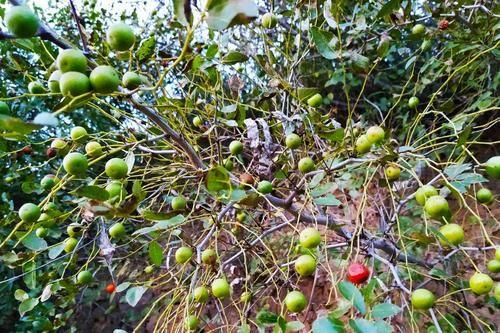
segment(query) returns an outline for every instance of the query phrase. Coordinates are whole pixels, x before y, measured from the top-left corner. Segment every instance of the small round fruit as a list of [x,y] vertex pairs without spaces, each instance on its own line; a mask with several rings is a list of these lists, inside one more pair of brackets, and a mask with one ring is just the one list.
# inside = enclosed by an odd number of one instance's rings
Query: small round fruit
[[488,261],[487,265],[487,269],[491,272],[495,273],[499,273],[500,271],[500,261],[495,259],[491,259],[493,260]]
[[71,237],[74,237],[81,234],[81,226],[79,225],[69,225],[66,230],[68,235]]
[[89,78],[85,74],[74,71],[70,71],[72,72],[67,72],[62,75],[60,79],[60,88],[61,92],[64,96],[71,97],[76,97],[86,93],[91,90],[91,86]]
[[18,212],[18,214],[20,218],[23,222],[31,223],[36,222],[39,218],[41,214],[41,212],[40,208],[36,205],[32,203],[24,203],[20,208]]
[[108,30],[107,33],[107,42],[113,50],[120,51],[125,51],[130,49],[134,45],[135,41],[135,36],[133,30],[129,26],[122,22],[113,24]]
[[50,215],[46,213],[42,213],[40,216],[40,219],[39,217],[38,222],[40,222],[43,227],[48,228],[53,228],[56,224],[56,223],[55,219],[50,216]]
[[52,158],[56,156],[57,154],[57,150],[55,148],[49,147],[46,151],[46,155],[48,158]]
[[84,175],[88,168],[88,163],[87,158],[83,154],[76,152],[72,152],[65,156],[63,160],[63,167],[68,174],[73,175]]
[[150,265],[151,266],[148,266],[144,268],[144,272],[147,274],[149,274],[153,273],[154,269],[154,266]]
[[101,65],[92,70],[89,78],[92,87],[95,92],[103,94],[108,94],[117,91],[119,86],[121,82],[117,72],[113,67],[105,65]]
[[255,181],[252,175],[248,173],[244,173],[240,175],[239,179],[241,184],[244,185],[253,185]]
[[189,316],[185,318],[185,325],[187,330],[190,331],[195,331],[199,324],[199,320],[198,319],[195,315],[189,315]]
[[109,294],[110,294],[114,293],[116,289],[116,285],[113,283],[108,284],[105,288],[105,291]]
[[22,38],[29,38],[35,36],[38,31],[40,26],[40,22],[38,18],[28,7],[24,6],[15,6],[8,8],[5,12],[4,20],[8,30],[17,37]]
[[284,300],[286,306],[288,310],[289,311],[293,313],[298,313],[305,309],[307,306],[307,300],[303,293],[299,291],[292,291],[287,294]]
[[217,258],[215,250],[214,250],[210,248],[203,250],[201,254],[201,259],[203,263],[208,265],[212,265],[216,262],[216,258]]
[[113,224],[109,229],[109,234],[111,238],[113,238],[118,239],[123,237],[126,233],[125,227],[124,227],[123,223],[118,222],[118,223]]
[[440,238],[440,243],[444,246],[448,245],[450,243],[456,246],[463,242],[464,238],[464,231],[461,226],[457,225],[459,224],[450,223],[443,226],[439,229],[440,233],[443,235],[446,240],[446,241]]
[[105,165],[105,171],[106,175],[112,179],[122,179],[126,177],[128,173],[128,167],[126,163],[123,159],[117,158],[113,158],[109,160],[108,160]]
[[197,127],[201,127],[203,125],[203,121],[201,117],[197,116],[195,116],[192,121],[193,125]]
[[73,49],[66,49],[60,51],[56,60],[59,70],[63,73],[72,72],[76,72],[85,73],[87,70],[87,59],[83,52],[79,50]]
[[191,248],[182,246],[184,247],[179,247],[175,253],[175,258],[177,263],[182,264],[183,264],[189,261],[191,258],[193,254],[193,252]]
[[385,170],[385,174],[387,178],[389,181],[393,181],[399,179],[401,171],[399,167],[395,166],[388,166]]
[[438,22],[438,29],[444,31],[442,30],[447,30],[449,26],[449,21],[445,19],[443,19]]
[[270,13],[266,13],[262,16],[261,23],[263,27],[268,29],[276,27],[276,26],[278,22],[277,18],[274,14]]
[[122,78],[122,85],[129,90],[133,90],[139,87],[142,83],[142,81],[140,75],[134,72],[129,71],[124,74]]
[[317,247],[321,242],[321,236],[318,230],[314,228],[310,227],[301,231],[299,235],[299,241],[301,246],[309,249]]
[[242,153],[244,147],[242,142],[235,140],[230,143],[229,148],[230,152],[232,155],[236,155]]
[[495,259],[500,261],[500,247],[497,247],[495,251]]
[[209,293],[207,288],[203,286],[198,286],[200,287],[195,288],[193,292],[193,296],[196,302],[201,303],[206,303],[209,297]]
[[366,134],[361,134],[357,139],[355,143],[355,148],[357,152],[357,153],[362,154],[369,152],[372,146],[372,143],[368,138]]
[[184,210],[186,207],[187,203],[186,199],[182,196],[177,196],[172,199],[171,206],[173,210]]
[[372,126],[366,131],[366,136],[369,142],[373,144],[375,143],[379,143],[384,140],[385,136],[385,132],[383,128],[379,126]]
[[246,291],[247,292],[243,292],[240,297],[240,301],[243,303],[248,303],[252,298],[252,294],[250,292]]
[[500,283],[498,283],[495,285],[494,292],[494,297],[497,302],[500,302]]
[[48,233],[48,230],[47,229],[43,227],[40,227],[36,229],[35,233],[37,237],[42,238],[46,237]]
[[359,284],[363,283],[368,280],[370,273],[369,269],[364,265],[359,263],[353,263],[348,266],[347,273],[347,280],[355,284]]
[[216,298],[223,299],[229,296],[230,294],[230,288],[229,284],[226,279],[222,278],[217,278],[219,279],[216,279],[212,282],[211,287],[212,293]]
[[411,301],[413,308],[421,310],[426,310],[430,308],[435,304],[436,298],[434,294],[430,291],[426,289],[416,289],[411,295]]
[[268,194],[272,192],[273,191],[273,187],[272,183],[266,180],[265,180],[258,182],[257,190],[262,194]]
[[46,92],[45,88],[44,87],[40,82],[36,81],[33,81],[28,84],[28,91],[32,94],[42,94]]
[[492,192],[489,189],[485,188],[481,188],[476,194],[476,198],[480,203],[487,204],[491,203],[493,200],[493,196]]
[[310,255],[301,255],[295,262],[295,269],[297,273],[301,276],[305,277],[313,275],[316,269],[317,264],[315,259]]
[[482,273],[478,273],[476,272],[469,280],[469,284],[471,289],[475,294],[480,295],[488,293],[493,287],[493,281],[491,277],[486,274]]
[[0,114],[7,115],[11,114],[10,113],[10,108],[7,103],[6,103],[2,101],[0,101]]
[[78,243],[78,241],[76,238],[70,237],[68,238],[66,238],[64,242],[64,251],[67,253],[69,253],[73,251],[76,247]]
[[298,168],[301,173],[305,173],[304,174],[315,170],[316,168],[314,161],[309,157],[305,157],[301,159],[300,159],[298,163]]
[[54,149],[58,154],[62,156],[66,155],[69,150],[70,147],[69,146],[65,141],[59,138],[55,138],[51,143],[51,147],[50,148]]
[[100,143],[96,141],[91,141],[87,143],[85,147],[85,150],[88,156],[95,158],[98,157],[102,155],[103,151],[102,147]]
[[85,271],[81,271],[77,276],[77,283],[82,284],[89,284],[93,279],[93,277],[90,271],[84,270]]
[[425,205],[427,198],[438,195],[438,191],[431,185],[423,185],[416,191],[415,196],[416,201],[421,205]]
[[307,100],[307,104],[311,107],[318,107],[322,105],[323,100],[322,95],[318,93],[314,95]]
[[409,108],[416,108],[419,104],[419,98],[414,96],[412,97],[408,100],[408,104]]
[[46,175],[41,179],[40,184],[41,188],[45,190],[49,190],[51,189],[58,183],[59,179],[55,176],[51,174],[50,175]]
[[62,72],[59,70],[55,70],[50,76],[48,80],[48,87],[51,93],[60,93],[60,84],[59,82],[62,75]]
[[424,207],[425,212],[432,218],[436,219],[440,219],[449,215],[450,209],[449,211],[449,206],[447,200],[443,197],[439,195],[434,195],[436,196],[429,197],[426,201]]
[[296,133],[292,133],[286,136],[285,143],[286,147],[290,149],[295,149],[300,147],[302,143],[302,140],[299,135],[295,134]]
[[70,133],[71,139],[76,142],[81,143],[87,139],[88,137],[88,133],[86,129],[85,128],[80,126],[73,127]]
[[432,45],[432,42],[429,40],[424,40],[421,45],[421,49],[424,53],[425,52],[431,49]]
[[417,37],[421,37],[425,34],[426,30],[426,27],[424,25],[420,24],[416,24],[412,29],[412,35],[416,36]]
[[234,164],[232,160],[230,159],[232,158],[228,158],[223,160],[223,165],[226,170],[231,171],[234,169]]
[[127,191],[125,187],[121,182],[117,181],[113,181],[106,185],[105,189],[109,194],[109,198],[115,200],[119,202],[123,200],[127,195]]
[[488,159],[485,164],[485,170],[487,174],[491,177],[495,179],[500,179],[500,156],[495,156]]

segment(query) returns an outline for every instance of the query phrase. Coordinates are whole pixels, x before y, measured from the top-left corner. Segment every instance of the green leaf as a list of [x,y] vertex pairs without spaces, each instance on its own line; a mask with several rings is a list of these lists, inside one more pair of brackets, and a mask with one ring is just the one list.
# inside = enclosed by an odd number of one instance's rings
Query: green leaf
[[315,333],[342,333],[346,332],[342,321],[336,318],[326,317],[319,317],[313,322],[312,327],[312,332]]
[[22,302],[23,301],[28,299],[29,297],[29,296],[25,291],[21,289],[17,289],[14,294],[14,298],[17,300]]
[[256,317],[256,321],[259,326],[266,326],[275,324],[278,320],[278,315],[266,309],[262,309],[257,313]]
[[213,0],[208,2],[207,6],[208,12],[208,16],[206,17],[206,21],[209,28],[215,30],[222,30],[235,25],[245,24],[254,18],[259,17],[258,6],[251,0]]
[[182,25],[186,26],[192,23],[192,12],[190,2],[191,4],[190,0],[173,0],[174,14],[177,19]]
[[302,322],[298,321],[294,321],[286,323],[286,331],[300,331],[304,329],[305,327],[305,326]]
[[149,289],[143,286],[137,286],[129,289],[127,291],[125,298],[127,302],[130,306],[135,307],[142,297],[144,293]]
[[325,58],[330,60],[338,58],[338,53],[330,46],[331,42],[334,38],[334,34],[328,31],[322,30],[316,27],[311,27],[310,30],[312,36],[312,40],[313,40],[319,53]]
[[160,266],[163,260],[163,250],[161,246],[155,241],[152,241],[149,245],[148,250],[150,261],[157,266]]
[[222,63],[228,65],[236,64],[239,63],[244,62],[248,60],[248,56],[240,52],[234,51],[232,51],[228,53],[222,58]]
[[47,242],[44,239],[37,237],[35,231],[32,231],[28,236],[24,237],[21,241],[24,246],[33,251],[41,251],[46,249],[48,245],[47,246]]
[[393,332],[393,329],[391,325],[385,321],[379,320],[374,323],[375,328],[376,326],[377,333],[389,333]]
[[217,166],[208,171],[206,178],[206,186],[208,191],[213,192],[217,192],[223,190],[228,190],[231,186],[229,174],[225,168],[221,166]]
[[249,325],[246,323],[243,324],[238,328],[237,333],[250,333],[251,331],[250,325]]
[[25,315],[24,314],[32,310],[39,302],[39,300],[35,298],[30,298],[25,300],[20,304],[18,309],[21,317]]
[[27,123],[18,118],[12,117],[6,115],[0,114],[0,130],[22,134],[24,135],[29,134],[35,130],[39,129],[43,126],[37,124]]
[[155,224],[155,225],[137,230],[132,234],[135,235],[141,235],[149,233],[154,231],[163,230],[167,229],[182,223],[186,220],[184,216],[179,214],[167,220],[160,221]]
[[376,319],[384,319],[388,317],[390,317],[400,312],[401,310],[399,307],[393,304],[389,303],[381,303],[383,304],[378,304],[373,307],[372,312],[372,316]]
[[36,262],[32,261],[31,261],[24,263],[22,268],[25,275],[23,276],[23,280],[28,288],[33,289],[35,289],[37,284],[36,277]]
[[129,287],[131,283],[129,282],[124,282],[120,284],[116,287],[116,292],[121,292],[125,290]]
[[351,319],[349,320],[349,324],[355,333],[377,333],[377,329],[373,323],[365,319],[360,318],[355,320]]
[[98,186],[93,185],[89,185],[80,188],[76,190],[76,195],[99,201],[105,201],[109,199],[109,192],[108,192],[104,189]]
[[323,195],[327,193],[332,191],[335,185],[334,183],[330,182],[328,183],[323,184],[319,186],[318,186],[311,191],[311,195],[314,197],[318,197]]
[[314,198],[313,202],[317,205],[322,206],[338,206],[342,203],[332,194],[329,194],[323,197],[315,198]]
[[346,281],[341,281],[338,286],[341,293],[347,300],[351,301],[356,308],[362,315],[366,315],[366,307],[363,296],[359,290],[355,285],[350,282]]
[[135,54],[136,59],[140,62],[138,63],[143,63],[150,59],[155,53],[156,47],[156,40],[154,36],[152,36],[140,42],[140,45]]
[[379,11],[377,15],[377,19],[378,18],[389,15],[393,12],[399,9],[401,2],[401,0],[389,0],[389,1],[385,3]]

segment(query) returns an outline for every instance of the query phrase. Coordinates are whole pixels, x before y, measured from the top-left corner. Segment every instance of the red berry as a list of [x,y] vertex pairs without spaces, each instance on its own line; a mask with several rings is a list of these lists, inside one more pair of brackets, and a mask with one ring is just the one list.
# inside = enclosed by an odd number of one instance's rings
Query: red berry
[[22,152],[25,154],[31,154],[32,152],[32,148],[30,146],[26,146],[22,148]]
[[105,289],[107,293],[112,294],[116,289],[116,287],[114,283],[111,283],[107,285]]
[[57,152],[57,150],[55,148],[49,147],[46,152],[47,157],[52,158],[56,156]]
[[364,282],[369,278],[370,272],[368,268],[365,265],[357,263],[352,263],[354,264],[349,265],[347,272],[347,279],[351,282],[355,284],[360,284]]
[[438,22],[438,28],[441,30],[446,30],[449,26],[449,21],[448,21],[445,19],[444,19]]

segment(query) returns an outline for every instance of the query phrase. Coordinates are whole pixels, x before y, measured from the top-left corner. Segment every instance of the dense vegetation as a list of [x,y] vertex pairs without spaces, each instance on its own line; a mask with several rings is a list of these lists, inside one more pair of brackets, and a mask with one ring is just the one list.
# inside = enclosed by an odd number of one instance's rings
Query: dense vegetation
[[492,1],[263,1],[245,0],[171,1],[37,1],[1,0],[0,167],[3,179],[0,183],[0,326],[4,332],[267,332],[499,332],[500,253],[497,198],[500,170],[498,150],[499,23],[498,4]]

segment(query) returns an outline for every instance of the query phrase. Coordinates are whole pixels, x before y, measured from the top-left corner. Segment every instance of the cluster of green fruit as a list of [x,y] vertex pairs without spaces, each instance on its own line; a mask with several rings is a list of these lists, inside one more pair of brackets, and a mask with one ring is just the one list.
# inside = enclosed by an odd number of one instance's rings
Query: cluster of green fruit
[[370,151],[374,144],[380,144],[385,138],[385,132],[383,128],[379,126],[373,126],[367,129],[366,134],[362,134],[356,139],[355,146],[356,151],[360,154],[364,154]]

